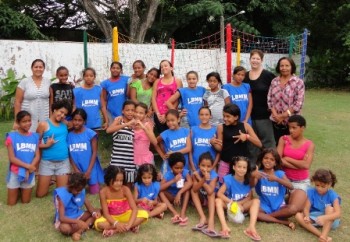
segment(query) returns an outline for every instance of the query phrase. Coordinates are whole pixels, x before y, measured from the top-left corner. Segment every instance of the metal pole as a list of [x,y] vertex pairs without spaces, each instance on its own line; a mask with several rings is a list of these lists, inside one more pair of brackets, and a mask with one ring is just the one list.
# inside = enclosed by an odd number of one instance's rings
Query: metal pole
[[225,36],[224,33],[225,29],[224,22],[224,17],[222,14],[220,17],[220,36],[221,44],[220,48],[223,49],[225,49],[225,38],[224,40]]

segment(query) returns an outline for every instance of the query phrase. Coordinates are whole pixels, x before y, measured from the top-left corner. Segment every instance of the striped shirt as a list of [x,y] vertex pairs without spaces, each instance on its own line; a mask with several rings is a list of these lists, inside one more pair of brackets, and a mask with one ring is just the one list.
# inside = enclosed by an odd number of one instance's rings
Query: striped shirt
[[50,94],[49,89],[51,83],[49,79],[43,78],[41,82],[40,87],[37,87],[31,76],[28,78],[24,79],[18,84],[18,88],[22,89],[24,93],[23,96],[23,100],[21,106],[21,110],[27,111],[31,114],[32,124],[30,131],[32,132],[36,132],[37,126],[39,122],[44,121],[49,118],[49,96]]
[[110,165],[114,165],[122,168],[126,171],[132,171],[136,170],[136,166],[134,163],[134,152],[133,145],[134,135],[134,131],[127,127],[125,127],[114,133],[113,134],[113,143],[111,157]]

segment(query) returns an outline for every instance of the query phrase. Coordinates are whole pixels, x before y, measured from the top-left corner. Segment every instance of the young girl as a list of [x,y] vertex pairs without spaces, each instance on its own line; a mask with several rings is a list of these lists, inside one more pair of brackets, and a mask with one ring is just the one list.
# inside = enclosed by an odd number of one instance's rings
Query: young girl
[[35,171],[40,158],[39,149],[39,138],[37,134],[29,131],[32,123],[30,113],[26,111],[19,111],[16,116],[17,131],[7,133],[5,144],[7,147],[9,161],[10,163],[7,178],[8,197],[7,202],[8,205],[16,205],[20,190],[22,203],[29,203],[31,199],[31,195],[32,189],[35,185],[35,176],[34,171]]
[[240,123],[240,110],[238,106],[234,104],[226,104],[223,109],[223,118],[224,124],[222,124],[217,127],[217,137],[211,138],[211,143],[215,148],[219,152],[221,152],[221,159],[218,170],[220,184],[223,182],[223,177],[228,174],[230,169],[229,164],[233,158],[231,157],[242,156],[247,157],[249,153],[248,152],[248,142],[250,142],[256,146],[261,148],[262,144],[256,135],[254,131],[248,123]]
[[134,71],[134,72],[130,78],[129,79],[129,83],[133,83],[139,80],[141,80],[145,79],[145,75],[144,72],[146,68],[146,67],[143,61],[141,60],[137,60],[133,62],[132,67]]
[[288,220],[278,219],[271,216],[269,214],[278,210],[284,206],[289,206],[285,204],[284,198],[287,191],[287,188],[291,190],[294,188],[291,183],[285,175],[285,174],[281,169],[281,160],[279,155],[275,149],[271,148],[266,148],[268,149],[264,149],[258,157],[257,163],[260,164],[259,170],[252,172],[252,185],[255,185],[255,190],[259,197],[260,201],[260,210],[258,216],[258,220],[268,222],[279,223],[288,226],[293,230],[296,228],[293,222],[289,222]]
[[252,239],[257,241],[262,239],[257,232],[255,227],[257,219],[259,208],[259,199],[253,198],[252,192],[251,188],[249,184],[250,176],[250,163],[247,157],[238,156],[233,158],[232,166],[230,168],[232,172],[224,177],[224,182],[218,191],[216,201],[215,199],[217,214],[221,224],[222,229],[220,235],[225,238],[229,238],[231,230],[229,228],[225,219],[225,214],[224,209],[227,209],[228,205],[232,203],[232,202],[236,202],[239,208],[242,213],[246,212],[250,212],[250,220],[249,225],[244,231],[245,234]]
[[69,152],[71,164],[75,172],[83,173],[86,179],[88,179],[89,185],[89,192],[92,194],[97,194],[99,191],[99,184],[103,183],[103,171],[101,167],[97,153],[98,149],[98,145],[97,136],[96,132],[84,126],[87,118],[86,112],[82,109],[78,108],[72,114],[72,121],[73,129],[68,135],[67,140],[69,147]]
[[215,72],[210,72],[206,77],[207,82],[210,89],[206,91],[203,97],[204,102],[204,106],[208,106],[210,109],[212,114],[211,125],[218,126],[218,125],[223,123],[222,114],[222,110],[225,104],[227,104],[231,103],[230,96],[226,89],[221,89],[222,83],[219,73]]
[[36,197],[44,197],[48,192],[51,178],[54,174],[56,178],[57,187],[61,187],[66,185],[68,180],[68,174],[70,171],[70,166],[67,141],[68,129],[67,125],[64,123],[65,117],[71,113],[71,106],[65,99],[54,103],[51,107],[52,115],[44,122],[40,122],[37,129],[37,133],[39,133],[39,139],[44,141],[38,145],[41,150],[41,159],[39,167],[39,171],[38,184],[36,192]]
[[[193,174],[192,178],[193,182],[193,186],[191,190],[191,194],[192,200],[200,217],[199,223],[194,227],[193,226],[192,230],[197,231],[201,231],[205,234],[211,237],[218,237],[218,235],[215,231],[214,225],[215,205],[215,191],[218,178],[217,174],[213,168],[214,161],[209,151],[204,153],[199,156],[199,168]],[[202,207],[201,200],[207,200],[209,215],[207,220]]]
[[242,83],[245,77],[246,71],[245,67],[240,66],[238,66],[234,68],[233,75],[233,79],[231,84],[228,83],[222,86],[223,89],[227,90],[231,98],[231,102],[235,104],[240,108],[241,112],[241,116],[240,121],[243,122],[248,122],[251,126],[252,124],[251,119],[250,117],[253,105],[252,98],[252,96],[250,86],[248,83]]
[[135,115],[136,123],[134,127],[134,141],[133,145],[134,149],[134,162],[137,166],[141,166],[143,164],[154,164],[154,158],[153,154],[150,150],[150,143],[154,146],[158,152],[162,152],[159,147],[157,142],[157,138],[155,136],[153,132],[153,122],[149,120],[146,116],[148,108],[146,104],[142,103],[137,103],[135,110]]
[[178,110],[170,109],[166,114],[166,122],[169,128],[160,134],[157,138],[157,143],[162,145],[163,151],[159,154],[162,156],[163,162],[162,169],[161,173],[164,175],[170,167],[166,159],[174,152],[179,152],[184,154],[185,160],[185,169],[188,170],[189,166],[188,155],[191,150],[191,142],[189,134],[189,129],[180,127],[179,124],[180,120]]
[[112,123],[114,118],[122,115],[122,105],[127,98],[128,82],[129,76],[121,76],[123,65],[119,62],[112,62],[110,66],[111,77],[108,79],[101,82],[103,100],[105,100],[107,104],[108,118],[109,122]]
[[176,103],[180,102],[182,105],[182,110],[180,116],[182,116],[182,121],[181,123],[183,127],[190,127],[199,125],[200,121],[197,114],[199,110],[203,105],[203,96],[205,92],[205,87],[197,86],[198,80],[198,73],[194,71],[191,71],[186,74],[186,76],[188,87],[183,88],[179,88],[166,102],[167,107],[170,109],[177,109]]
[[200,126],[195,126],[191,127],[190,136],[191,137],[192,149],[189,156],[190,167],[192,171],[198,170],[198,164],[200,155],[206,152],[210,152],[211,156],[215,158],[213,165],[213,167],[215,170],[220,158],[219,155],[209,141],[216,135],[216,127],[212,126],[209,122],[211,117],[211,110],[207,107],[201,107],[199,110],[198,115],[201,122]]
[[[341,199],[337,193],[332,189],[337,181],[335,175],[332,171],[323,169],[318,169],[312,177],[312,181],[316,187],[310,188],[307,192],[308,199],[302,213],[296,213],[296,219],[300,225],[318,237],[320,242],[331,242],[332,238],[327,236],[331,229],[335,229],[339,226],[340,222],[341,210],[340,203],[341,205]],[[321,231],[318,230],[317,227],[322,227]]]
[[138,209],[131,192],[129,188],[124,185],[125,179],[123,170],[119,167],[113,166],[106,167],[104,179],[106,185],[100,192],[100,200],[103,216],[95,221],[95,228],[99,231],[103,231],[103,236],[108,237],[116,233],[123,233],[129,231],[138,232],[140,224],[148,219],[148,215],[147,211]]
[[[186,226],[188,223],[188,219],[186,215],[187,208],[190,196],[190,190],[192,186],[192,180],[188,170],[185,167],[185,158],[183,154],[179,152],[175,152],[170,155],[168,160],[169,164],[171,170],[167,171],[164,175],[164,177],[161,182],[161,190],[160,197],[162,201],[167,205],[167,207],[173,215],[170,221],[174,224],[178,224],[181,226]],[[174,207],[173,204],[176,206],[181,206],[181,210],[180,215]]]
[[165,115],[168,110],[166,105],[166,101],[175,93],[177,89],[182,87],[182,81],[174,76],[173,71],[173,67],[171,63],[167,60],[162,60],[160,63],[160,68],[163,77],[155,81],[153,90],[152,95],[152,107],[155,113],[154,119],[157,131],[160,133],[164,131],[168,128],[166,124],[166,120]]
[[144,164],[139,167],[136,182],[134,188],[134,198],[138,207],[139,207],[149,212],[149,217],[153,217],[157,216],[163,220],[164,212],[167,208],[166,204],[158,201],[158,197],[160,190],[160,184],[157,180],[157,172],[155,167],[151,164]]
[[[102,127],[102,129],[106,129],[108,125],[108,117],[106,107],[106,103],[102,95],[102,88],[94,83],[96,76],[96,71],[92,68],[89,67],[83,70],[83,74],[84,82],[82,86],[74,89],[75,105],[77,108],[81,108],[85,110],[87,114],[86,127],[93,129],[98,129]],[[104,120],[102,126],[101,125],[102,122],[100,112],[101,112]]]
[[[56,212],[55,213],[54,224],[56,229],[58,229],[61,233],[66,235],[70,235],[74,241],[80,240],[82,233],[87,230],[91,228],[96,218],[101,217],[100,210],[94,208],[89,201],[85,196],[85,188],[87,181],[85,177],[82,173],[73,173],[69,178],[67,186],[54,189],[54,203]],[[82,210],[82,205],[86,205],[87,211]]]
[[75,87],[68,82],[69,73],[68,69],[64,66],[60,66],[56,71],[56,78],[58,79],[58,83],[55,83],[51,84],[50,89],[50,106],[55,102],[65,99],[69,101],[70,104],[73,108],[74,102],[74,95],[73,91]]
[[115,118],[112,124],[107,128],[106,133],[113,133],[113,147],[112,149],[110,165],[121,167],[125,172],[125,181],[127,186],[131,189],[133,183],[134,183],[136,175],[136,166],[134,162],[134,148],[133,144],[134,138],[134,133],[133,129],[136,122],[134,118],[135,108],[135,102],[128,100],[124,102],[122,108],[122,112],[123,116]]

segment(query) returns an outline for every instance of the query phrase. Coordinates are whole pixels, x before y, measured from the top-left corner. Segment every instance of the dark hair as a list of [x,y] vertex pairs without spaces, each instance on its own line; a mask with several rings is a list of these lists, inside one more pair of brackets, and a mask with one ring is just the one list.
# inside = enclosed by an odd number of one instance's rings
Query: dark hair
[[148,70],[147,74],[148,74],[153,71],[155,71],[157,73],[156,77],[159,78],[161,73],[160,70],[154,67],[152,67],[152,68]]
[[314,182],[316,181],[321,182],[327,184],[331,184],[331,187],[335,187],[334,186],[337,181],[336,176],[331,170],[321,169],[317,169],[314,174],[311,178],[311,181]]
[[59,66],[61,67],[58,67],[56,71],[56,75],[62,70],[67,70],[65,71],[69,72],[68,68],[64,66]]
[[236,104],[229,103],[227,104],[223,107],[223,112],[227,113],[234,116],[238,116],[238,120],[240,119],[241,113],[240,109],[239,108]]
[[198,164],[199,164],[204,160],[210,160],[211,164],[215,163],[214,162],[214,160],[210,152],[208,151],[203,153],[199,156]]
[[209,112],[211,116],[211,111],[209,107],[207,106],[203,106],[199,109],[198,114],[202,111],[201,110],[205,109],[209,111]]
[[105,172],[104,176],[104,180],[105,184],[106,185],[108,186],[116,180],[116,176],[121,173],[122,175],[123,173],[123,184],[125,184],[125,177],[124,170],[118,166],[110,165],[103,171]]
[[206,79],[208,81],[210,77],[215,77],[221,85],[223,85],[220,75],[218,72],[209,72],[211,73],[207,74]]
[[173,109],[169,109],[166,113],[165,117],[166,117],[170,114],[176,116],[178,119],[179,117],[179,112],[177,110]]
[[275,170],[280,170],[282,169],[281,164],[282,166],[281,158],[276,149],[274,148],[266,148],[262,150],[257,159],[257,165],[259,165],[259,169],[263,169],[265,168],[262,161],[263,161],[264,156],[269,153],[274,157],[275,161],[274,171]]
[[[163,61],[162,59],[159,66],[159,70],[161,70],[161,64],[164,62],[168,62],[171,68],[172,67],[173,69],[173,64],[168,60],[163,59]],[[172,70],[171,72],[172,76],[174,76],[174,72]]]
[[173,152],[175,153],[171,153],[168,159],[168,163],[171,168],[177,163],[179,162],[183,163],[184,167],[186,163],[185,158],[185,156],[180,152]]
[[238,72],[242,71],[246,72],[246,69],[242,66],[236,66],[233,71],[233,74],[237,74]]
[[130,100],[126,100],[123,104],[122,106],[122,110],[124,110],[124,108],[128,105],[134,105],[132,106],[136,107],[136,105],[134,101]]
[[145,68],[146,68],[146,67],[143,61],[141,60],[137,60],[133,62],[132,66],[134,69],[134,65],[138,63],[141,64],[142,67]]
[[292,67],[291,72],[292,75],[296,73],[296,65],[293,59],[288,57],[283,57],[279,59],[276,66],[276,73],[279,73],[280,75],[280,63],[282,60],[286,60],[290,63],[291,67]]
[[258,54],[260,57],[262,61],[264,57],[264,55],[263,51],[257,49],[253,49],[252,51],[251,49],[250,55],[250,59],[254,54]]
[[16,116],[16,122],[19,123],[23,118],[27,116],[31,117],[31,115],[28,111],[22,110],[23,111],[19,111]]
[[195,71],[190,71],[186,73],[186,79],[188,79],[188,77],[190,74],[194,74],[196,77],[198,81],[198,79],[199,77],[197,72]]
[[87,71],[92,71],[95,78],[96,76],[96,72],[94,68],[88,67],[86,68],[82,71],[83,77],[84,77]]
[[111,69],[114,65],[117,65],[121,68],[119,69],[123,69],[123,65],[119,62],[117,61],[113,61],[110,66]]
[[87,119],[87,114],[85,110],[81,108],[76,108],[78,109],[74,109],[76,110],[71,114],[72,118],[73,119],[76,115],[80,115],[85,122]]
[[54,110],[58,110],[59,109],[64,108],[68,111],[67,115],[70,115],[72,111],[72,107],[69,101],[70,100],[65,99],[61,99],[63,100],[58,100],[58,101],[53,103],[51,106],[51,111],[54,112]]
[[135,108],[138,107],[139,107],[143,108],[146,112],[146,114],[148,110],[148,106],[144,103],[142,102],[138,102],[140,103],[136,104]]
[[36,59],[32,62],[31,67],[32,69],[33,67],[35,64],[35,63],[40,62],[42,63],[44,68],[45,68],[45,62],[41,59]]
[[84,173],[73,173],[69,176],[67,185],[70,190],[73,189],[77,189],[84,188],[87,184],[87,180],[84,175]]
[[142,183],[142,175],[147,172],[147,173],[151,173],[152,177],[152,182],[155,182],[157,179],[157,171],[154,165],[150,164],[142,164],[138,169],[137,175],[136,182],[141,185]]
[[234,172],[233,166],[235,166],[236,165],[238,161],[245,161],[247,164],[247,171],[245,175],[244,176],[244,183],[245,185],[249,184],[250,180],[251,171],[251,167],[250,162],[248,158],[243,156],[237,156],[232,158],[232,162],[230,162],[230,174],[235,175],[235,170]]
[[297,123],[298,126],[302,127],[306,127],[306,121],[304,117],[300,115],[292,115],[290,118],[289,116],[288,123],[295,123],[293,122]]

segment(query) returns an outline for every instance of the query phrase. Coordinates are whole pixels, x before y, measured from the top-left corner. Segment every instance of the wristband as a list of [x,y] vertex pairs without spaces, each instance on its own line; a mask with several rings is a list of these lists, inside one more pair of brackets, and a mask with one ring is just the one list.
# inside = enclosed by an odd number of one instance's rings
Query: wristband
[[289,117],[292,115],[290,110],[288,109],[287,108],[287,113]]
[[115,228],[118,223],[118,221],[115,221],[113,224],[113,228],[114,226]]

